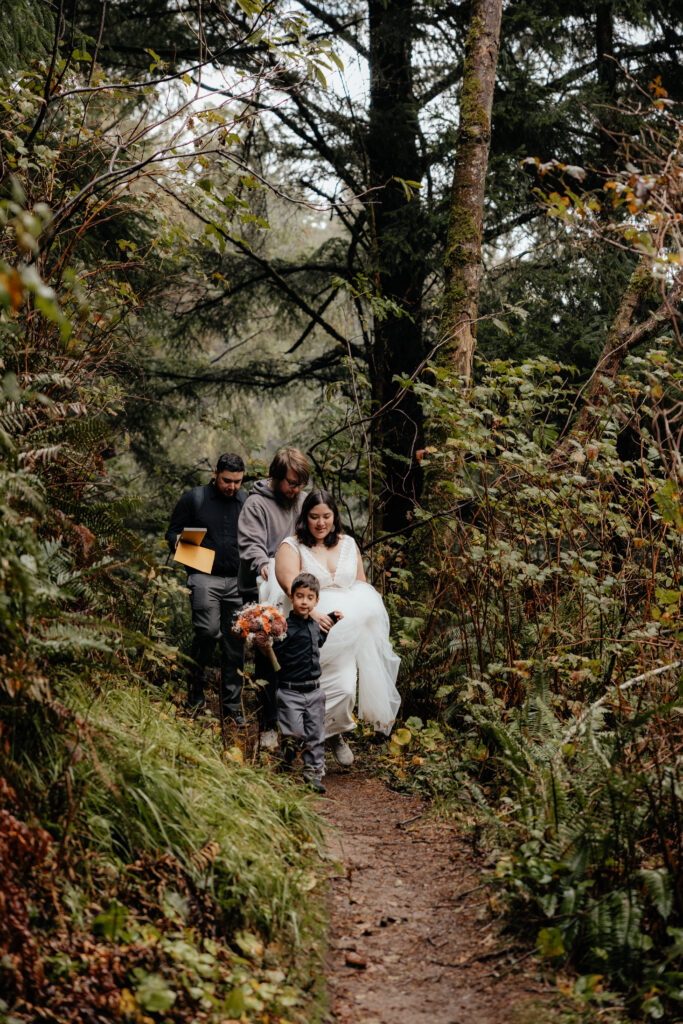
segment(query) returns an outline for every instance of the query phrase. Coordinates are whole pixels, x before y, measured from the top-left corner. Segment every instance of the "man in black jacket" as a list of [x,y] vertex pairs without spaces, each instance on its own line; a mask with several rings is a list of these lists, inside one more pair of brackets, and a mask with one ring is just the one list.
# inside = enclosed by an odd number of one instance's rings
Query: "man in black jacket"
[[241,488],[245,466],[239,455],[228,453],[219,457],[211,483],[184,493],[173,511],[166,536],[170,549],[174,552],[184,528],[201,526],[207,530],[201,545],[216,552],[211,574],[188,569],[187,584],[191,592],[192,619],[195,633],[191,652],[195,663],[188,680],[188,707],[196,711],[204,707],[204,671],[211,661],[216,642],[220,642],[223,711],[239,725],[244,722],[241,702],[244,653],[242,641],[231,633],[234,614],[243,606],[237,584],[239,561],[237,541],[238,518],[247,495]]

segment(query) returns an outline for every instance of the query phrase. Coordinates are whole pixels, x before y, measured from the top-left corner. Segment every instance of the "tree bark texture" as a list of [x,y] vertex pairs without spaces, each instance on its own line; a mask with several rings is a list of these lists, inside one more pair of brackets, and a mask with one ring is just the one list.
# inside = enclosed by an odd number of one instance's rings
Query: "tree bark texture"
[[441,360],[466,379],[471,376],[476,337],[481,271],[481,247],[486,176],[491,138],[491,118],[500,36],[502,0],[472,0],[468,37],[466,42],[463,81],[460,102],[460,121],[456,150],[445,260],[445,286],[440,334]]
[[613,59],[614,51],[613,5],[611,1],[598,4],[596,10],[595,35],[598,83],[606,99],[612,99],[616,93],[617,71],[617,62]]
[[617,151],[617,146],[614,133],[617,128],[615,110],[617,95],[617,63],[614,59],[614,16],[613,5],[611,1],[597,4],[595,19],[595,34],[599,107],[597,113],[601,128],[600,145],[600,153],[603,168],[613,167]]
[[[420,181],[423,171],[418,150],[418,107],[413,88],[412,49],[414,26],[414,0],[368,0],[370,43],[370,104],[367,149],[369,185],[373,190],[368,206],[375,294],[396,304],[397,309],[375,317],[372,353],[372,394],[374,407],[379,410],[393,402],[399,389],[394,380],[395,375],[411,375],[424,357],[421,307],[426,271],[425,262],[427,221],[421,200],[398,180]],[[414,454],[423,444],[423,417],[418,401],[410,391],[377,418],[373,436],[374,449],[382,453],[383,480],[379,500],[382,528],[390,534],[401,530],[420,491],[421,472]]]

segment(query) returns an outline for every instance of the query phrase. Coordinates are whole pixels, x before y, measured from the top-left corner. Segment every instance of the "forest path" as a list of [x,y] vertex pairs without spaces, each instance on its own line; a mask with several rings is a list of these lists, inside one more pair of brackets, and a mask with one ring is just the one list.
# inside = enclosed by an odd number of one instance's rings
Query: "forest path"
[[517,961],[524,960],[524,950],[499,933],[480,875],[481,869],[450,824],[437,823],[422,816],[428,807],[418,799],[390,791],[381,781],[359,770],[330,769],[325,777],[327,795],[318,806],[328,825],[329,854],[340,862],[342,870],[332,878],[328,900],[330,919],[329,947],[325,959],[331,1024],[495,1024],[541,1020],[533,1009],[534,997],[543,1001],[543,988],[531,975],[518,972]]

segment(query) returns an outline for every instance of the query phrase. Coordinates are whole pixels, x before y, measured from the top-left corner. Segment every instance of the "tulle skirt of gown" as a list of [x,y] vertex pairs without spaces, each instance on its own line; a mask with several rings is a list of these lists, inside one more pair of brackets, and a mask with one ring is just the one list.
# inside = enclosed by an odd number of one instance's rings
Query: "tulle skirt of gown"
[[[391,645],[389,619],[380,595],[371,585],[357,580],[349,588],[331,587],[321,590],[318,608],[323,614],[338,609],[345,617],[333,626],[320,652],[321,683],[326,699],[325,732],[328,737],[356,728],[353,712],[358,684],[358,718],[387,734],[393,726],[400,704],[400,697],[395,684],[400,662]],[[260,601],[283,605],[284,598],[286,613],[292,608],[279,586],[271,563],[270,579],[260,589]]]

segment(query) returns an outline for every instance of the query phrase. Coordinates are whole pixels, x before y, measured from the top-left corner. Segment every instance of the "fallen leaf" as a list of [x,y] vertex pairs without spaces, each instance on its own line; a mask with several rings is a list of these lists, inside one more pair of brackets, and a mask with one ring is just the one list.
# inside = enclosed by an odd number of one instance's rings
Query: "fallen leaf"
[[367,966],[367,960],[359,953],[352,951],[347,951],[345,957],[346,965],[352,967],[360,969],[365,969]]

